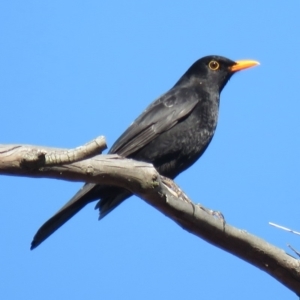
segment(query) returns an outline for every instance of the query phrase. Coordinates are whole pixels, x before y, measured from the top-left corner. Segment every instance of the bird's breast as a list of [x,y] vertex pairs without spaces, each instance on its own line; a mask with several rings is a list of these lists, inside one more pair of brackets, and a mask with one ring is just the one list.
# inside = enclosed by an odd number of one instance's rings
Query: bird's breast
[[218,117],[218,101],[207,101],[199,103],[195,108],[187,120],[185,129],[186,133],[190,140],[188,144],[193,141],[194,146],[196,149],[196,151],[200,151],[204,147],[206,148],[213,136],[217,125]]

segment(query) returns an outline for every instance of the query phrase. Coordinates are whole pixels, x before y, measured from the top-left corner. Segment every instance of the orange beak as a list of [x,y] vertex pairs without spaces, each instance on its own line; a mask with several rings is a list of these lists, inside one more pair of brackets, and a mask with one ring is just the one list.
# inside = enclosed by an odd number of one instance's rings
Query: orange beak
[[242,70],[259,65],[260,63],[256,61],[252,60],[239,60],[241,61],[236,61],[236,64],[229,68],[231,72],[236,72]]

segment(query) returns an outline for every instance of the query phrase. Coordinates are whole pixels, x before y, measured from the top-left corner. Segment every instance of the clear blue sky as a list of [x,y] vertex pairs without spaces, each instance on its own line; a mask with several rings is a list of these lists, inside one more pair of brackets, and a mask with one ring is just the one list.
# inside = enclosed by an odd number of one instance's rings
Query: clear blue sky
[[[300,179],[300,103],[299,86],[300,82],[299,1],[267,1],[258,3],[254,1],[105,1],[48,1],[11,1],[0,3],[0,57],[1,143],[21,143],[71,148],[81,145],[99,135],[106,135],[109,147],[151,101],[169,89],[194,61],[205,55],[218,54],[233,59],[255,59],[261,62],[260,66],[237,74],[230,80],[222,94],[218,128],[213,141],[204,155],[193,167],[177,178],[177,182],[193,200],[223,213],[228,223],[254,234],[287,251],[287,242],[300,249],[300,238],[268,226],[269,220],[299,231]],[[98,213],[89,205],[33,252],[29,250],[31,240],[38,227],[50,217],[80,188],[81,184],[45,179],[32,179],[1,176],[0,181],[0,200],[1,270],[0,299],[277,299],[296,299],[292,293],[264,272],[186,232],[173,222],[136,197],[131,198],[101,222],[97,221]]]

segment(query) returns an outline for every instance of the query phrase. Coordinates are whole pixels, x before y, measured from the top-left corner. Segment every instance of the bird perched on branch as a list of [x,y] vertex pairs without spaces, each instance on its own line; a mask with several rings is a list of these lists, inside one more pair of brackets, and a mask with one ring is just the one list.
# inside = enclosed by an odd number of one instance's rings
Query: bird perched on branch
[[[137,160],[152,163],[159,173],[164,176],[173,179],[179,174],[191,166],[203,154],[213,137],[217,125],[220,93],[232,75],[236,72],[260,64],[254,60],[233,61],[223,57],[214,55],[204,57],[198,60],[191,66],[171,89],[156,100],[142,113],[116,141],[109,152]],[[90,183],[86,183],[68,203],[64,206],[38,230],[31,244],[31,250],[36,247],[90,202],[99,200],[96,206],[100,211],[100,220],[126,199],[132,195],[130,191],[117,187]]]

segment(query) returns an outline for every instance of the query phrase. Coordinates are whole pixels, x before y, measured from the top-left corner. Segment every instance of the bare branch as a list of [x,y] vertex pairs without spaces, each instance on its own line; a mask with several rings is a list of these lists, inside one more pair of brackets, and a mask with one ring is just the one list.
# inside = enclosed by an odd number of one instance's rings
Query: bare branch
[[[173,220],[184,229],[204,239],[210,243],[233,254],[266,272],[300,296],[300,261],[287,254],[282,250],[244,231],[226,224],[222,218],[216,218],[211,211],[198,204],[193,204],[175,183],[170,185],[170,181],[160,176],[151,164],[136,161],[119,157],[118,155],[100,155],[90,158],[89,154],[77,149],[70,151],[79,151],[83,160],[77,161],[78,155],[67,155],[62,159],[60,154],[67,150],[60,149],[30,146],[14,145],[0,145],[0,174],[41,178],[54,178],[64,180],[89,182],[119,186],[127,189],[138,196]],[[46,160],[47,155],[55,152],[55,159]],[[36,153],[33,159],[29,158],[31,153]],[[61,164],[62,160],[67,163]]]

